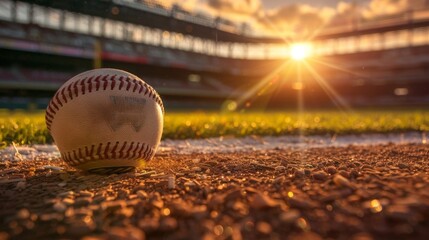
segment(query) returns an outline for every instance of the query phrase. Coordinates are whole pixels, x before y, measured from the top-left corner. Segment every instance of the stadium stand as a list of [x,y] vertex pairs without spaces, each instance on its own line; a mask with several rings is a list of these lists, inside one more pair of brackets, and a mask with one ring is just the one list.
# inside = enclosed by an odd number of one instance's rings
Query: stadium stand
[[[226,19],[189,12],[176,5],[168,7],[158,1],[118,0],[94,1],[20,1],[0,0],[0,92],[9,105],[14,97],[36,103],[42,108],[57,87],[73,75],[92,68],[99,63],[104,67],[116,67],[133,72],[155,87],[165,99],[167,107],[193,106],[206,108],[219,107],[227,99],[236,99],[250,91],[262,81],[272,84],[268,104],[274,107],[295,106],[298,88],[296,71],[286,69],[266,79],[276,68],[290,60],[287,45],[280,39],[253,37],[245,24],[232,22]],[[326,29],[313,40],[314,58],[307,60],[323,79],[352,105],[367,106],[374,105],[427,104],[429,92],[429,22],[428,9],[395,16],[377,23],[363,22],[340,28]],[[302,75],[306,105],[329,106],[333,103],[313,75],[307,72]],[[250,101],[258,101],[257,93]]]

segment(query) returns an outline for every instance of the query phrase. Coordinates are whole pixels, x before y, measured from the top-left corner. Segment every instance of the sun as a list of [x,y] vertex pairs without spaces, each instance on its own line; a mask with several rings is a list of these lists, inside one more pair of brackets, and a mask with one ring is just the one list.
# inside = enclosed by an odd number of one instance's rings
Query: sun
[[312,53],[312,47],[310,43],[295,43],[290,46],[290,56],[293,60],[300,61],[305,59],[309,57]]

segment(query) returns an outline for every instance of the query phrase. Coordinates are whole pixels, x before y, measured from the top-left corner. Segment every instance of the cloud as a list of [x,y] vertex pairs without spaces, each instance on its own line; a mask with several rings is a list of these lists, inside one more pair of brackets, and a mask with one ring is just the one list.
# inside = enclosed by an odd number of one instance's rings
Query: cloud
[[261,4],[260,0],[237,0],[233,1],[229,0],[208,0],[207,2],[208,6],[219,11],[225,12],[233,14],[252,15],[259,11],[261,8]]
[[[253,29],[254,35],[267,35],[297,39],[307,38],[313,35],[325,27],[338,26],[349,24],[358,18],[369,19],[375,19],[381,16],[403,12],[409,8],[427,4],[425,0],[371,0],[350,2],[345,0],[339,1],[336,5],[332,5],[320,8],[312,6],[308,4],[300,3],[282,5],[275,8],[265,9],[261,3],[262,0],[237,0],[233,1],[229,0],[163,0],[163,3],[170,6],[176,4],[189,11],[195,13],[204,13],[213,17],[221,17],[232,21],[238,24],[247,23]],[[416,5],[417,1],[422,3]]]
[[163,0],[162,3],[164,6],[169,7],[173,6],[174,4],[178,5],[182,8],[186,10],[192,11],[196,11],[201,4],[199,0]]
[[331,17],[334,11],[329,9],[330,8],[319,9],[303,4],[294,4],[292,5],[288,5],[269,11],[265,11],[264,14],[260,14],[257,18],[261,26],[265,28],[265,32],[277,33],[283,36],[281,37],[302,38],[311,36],[315,30],[320,29]]
[[362,16],[366,18],[374,18],[379,16],[388,15],[394,14],[406,11],[409,7],[410,5],[410,1],[408,0],[372,0],[369,4],[362,12]]
[[361,6],[355,3],[344,2],[340,2],[336,5],[335,10],[335,12],[331,17],[328,22],[327,27],[334,26],[339,26],[347,24],[349,24],[357,19],[361,17]]

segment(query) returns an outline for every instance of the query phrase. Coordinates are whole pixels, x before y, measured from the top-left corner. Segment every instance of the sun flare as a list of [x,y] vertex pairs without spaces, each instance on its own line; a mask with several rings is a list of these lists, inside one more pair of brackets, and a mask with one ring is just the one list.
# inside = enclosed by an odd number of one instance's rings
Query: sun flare
[[309,57],[312,53],[312,47],[310,43],[295,43],[290,46],[290,57],[295,60],[298,61],[300,61],[305,59]]

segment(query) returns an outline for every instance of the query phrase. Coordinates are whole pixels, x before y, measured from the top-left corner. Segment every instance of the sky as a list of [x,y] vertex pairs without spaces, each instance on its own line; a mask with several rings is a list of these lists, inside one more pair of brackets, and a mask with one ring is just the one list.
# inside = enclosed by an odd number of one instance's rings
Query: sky
[[[280,6],[296,4],[305,4],[310,5],[314,7],[327,7],[325,6],[335,7],[339,1],[337,0],[262,0],[261,2],[264,7],[267,8],[276,8]],[[353,0],[345,0],[342,2],[353,2]],[[368,0],[362,0],[358,2],[368,2]]]
[[429,7],[429,0],[163,0],[168,4],[177,4],[188,11],[205,13],[214,16],[219,16],[237,23],[245,23],[250,26],[254,35],[272,36],[297,39],[302,38],[309,38],[317,32],[330,27],[350,24],[358,19],[369,21],[388,15],[399,14],[411,9],[417,9]]

